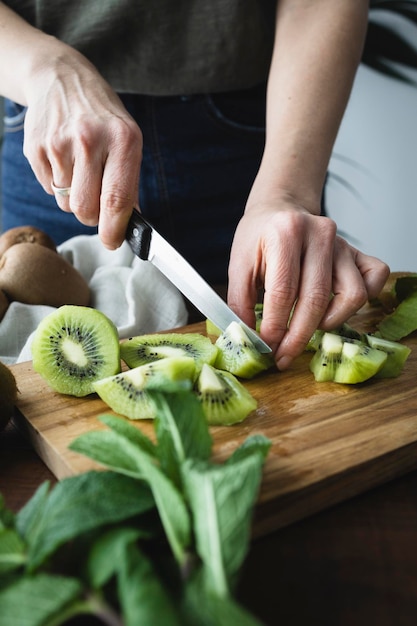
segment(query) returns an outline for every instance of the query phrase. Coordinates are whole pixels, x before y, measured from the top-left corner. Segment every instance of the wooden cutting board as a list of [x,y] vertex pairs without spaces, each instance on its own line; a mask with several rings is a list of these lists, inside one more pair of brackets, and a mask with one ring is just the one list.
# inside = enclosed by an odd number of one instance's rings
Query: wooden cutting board
[[[397,379],[373,380],[354,386],[315,382],[308,366],[312,354],[303,354],[288,372],[269,372],[245,383],[259,403],[258,409],[240,425],[212,428],[215,458],[223,460],[250,435],[261,433],[271,440],[272,446],[266,463],[253,526],[254,535],[263,535],[417,468],[417,334],[404,342],[413,349],[402,373]],[[12,366],[20,390],[16,421],[28,436],[39,455],[58,479],[96,467],[88,458],[68,450],[68,444],[83,432],[104,428],[97,419],[98,414],[111,412],[98,397],[74,398],[57,394],[33,371],[31,361]],[[351,320],[353,326],[362,330],[373,330],[376,311],[367,307]],[[133,423],[153,439],[153,423],[144,421]],[[181,330],[204,332],[204,324],[195,324]]]

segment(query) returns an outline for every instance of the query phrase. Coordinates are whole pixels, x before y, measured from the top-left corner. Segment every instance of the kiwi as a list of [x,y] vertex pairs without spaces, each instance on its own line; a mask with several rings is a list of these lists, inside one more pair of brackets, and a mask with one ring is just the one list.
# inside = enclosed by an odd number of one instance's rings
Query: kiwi
[[22,243],[36,243],[52,250],[56,252],[56,245],[52,238],[45,232],[43,230],[31,225],[22,225],[7,230],[0,235],[0,257],[9,248],[14,245]]
[[321,338],[317,349],[310,363],[310,369],[314,375],[316,381],[318,382],[333,381],[337,367],[341,360],[341,356],[343,345],[343,340],[341,336],[335,333],[324,332]]
[[356,339],[347,339],[335,333],[325,332],[322,338],[319,348],[310,362],[310,369],[313,373],[316,381],[320,382],[327,381],[333,381],[338,383],[351,384],[361,383],[376,375],[383,366],[387,358],[387,354],[380,350],[375,349]]
[[165,358],[175,356],[187,356],[194,359],[196,368],[196,373],[201,370],[203,363],[207,363],[212,364],[217,356],[218,349],[209,338],[197,333],[155,333],[134,337],[122,342],[120,349],[121,357],[126,364],[131,368]]
[[48,248],[35,243],[20,243],[7,249],[0,259],[0,289],[4,291],[10,301],[16,301],[28,304],[38,304],[58,307],[65,304],[80,305],[88,305],[90,300],[90,291],[89,286],[83,276],[67,261],[62,256]]
[[[257,303],[254,308],[255,318],[255,328],[258,333],[260,330],[260,326],[262,321],[263,313],[263,303]],[[206,319],[206,333],[211,336],[218,337],[222,333],[221,329],[214,324],[210,319]]]
[[204,364],[198,377],[195,387],[195,391],[202,405],[208,423],[212,425],[231,425],[242,421],[253,411],[257,408],[257,401],[235,376],[229,372],[219,370],[208,364]]
[[401,343],[388,340],[369,334],[365,334],[366,340],[369,346],[375,349],[381,350],[387,353],[387,359],[383,366],[376,375],[377,377],[384,378],[397,377],[401,372],[408,357],[411,352],[411,349]]
[[15,377],[10,368],[0,361],[0,430],[5,427],[13,415],[15,402],[16,402],[18,390]]
[[246,333],[242,325],[237,322],[232,322],[217,339],[215,343],[219,351],[213,365],[218,369],[225,370],[237,376],[248,379],[253,377],[257,374],[272,367],[274,362],[271,354],[261,354],[256,348]]
[[60,393],[81,397],[93,393],[93,381],[119,373],[121,368],[120,355],[120,343],[116,326],[103,312],[92,308],[73,305],[63,305],[48,315],[39,323],[33,337],[32,346],[33,367],[49,384],[52,388]]
[[10,304],[9,300],[7,296],[4,291],[0,289],[0,321],[2,320],[7,311]]
[[133,420],[142,419],[153,419],[157,416],[155,408],[147,390],[156,389],[162,392],[167,392],[179,390],[191,390],[193,380],[195,376],[195,362],[193,358],[185,356],[174,356],[161,359],[94,382],[93,386],[95,391],[110,408],[117,413]]

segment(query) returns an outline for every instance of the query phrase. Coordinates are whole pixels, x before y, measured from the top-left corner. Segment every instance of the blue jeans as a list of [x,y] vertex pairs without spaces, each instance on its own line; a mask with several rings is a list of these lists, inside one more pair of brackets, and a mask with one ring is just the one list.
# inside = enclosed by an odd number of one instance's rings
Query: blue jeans
[[[265,137],[265,85],[251,89],[230,93],[168,97],[121,95],[123,102],[142,130],[144,141],[144,150],[140,181],[139,202],[144,215],[193,265],[211,284],[225,284],[227,280],[227,269],[232,239],[261,160]],[[6,100],[5,105],[5,129],[2,153],[2,231],[18,225],[31,224],[47,231],[57,244],[78,234],[92,234],[97,230],[82,225],[73,215],[61,211],[56,204],[54,197],[46,194],[36,179],[22,152],[25,108]]]

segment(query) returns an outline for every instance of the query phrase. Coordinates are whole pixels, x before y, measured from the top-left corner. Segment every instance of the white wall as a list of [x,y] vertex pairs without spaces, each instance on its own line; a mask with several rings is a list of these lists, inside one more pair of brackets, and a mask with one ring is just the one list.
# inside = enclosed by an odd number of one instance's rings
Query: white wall
[[346,186],[331,176],[328,184],[326,202],[329,215],[337,222],[340,232],[353,244],[365,252],[376,256],[388,263],[393,271],[400,270],[417,271],[417,89],[381,75],[364,66],[360,66],[350,101],[339,132],[330,166],[331,174],[338,176],[354,188],[350,192]]

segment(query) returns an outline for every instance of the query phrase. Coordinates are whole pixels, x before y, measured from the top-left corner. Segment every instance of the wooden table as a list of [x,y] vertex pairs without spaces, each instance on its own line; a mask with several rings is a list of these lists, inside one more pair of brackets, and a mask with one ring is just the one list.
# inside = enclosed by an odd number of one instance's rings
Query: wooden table
[[[417,471],[405,476],[253,542],[244,570],[239,592],[239,600],[269,626],[415,626],[417,622]],[[0,434],[0,489],[9,508],[16,511],[29,499],[39,484],[45,480],[55,481],[53,476],[16,429],[11,426]]]

